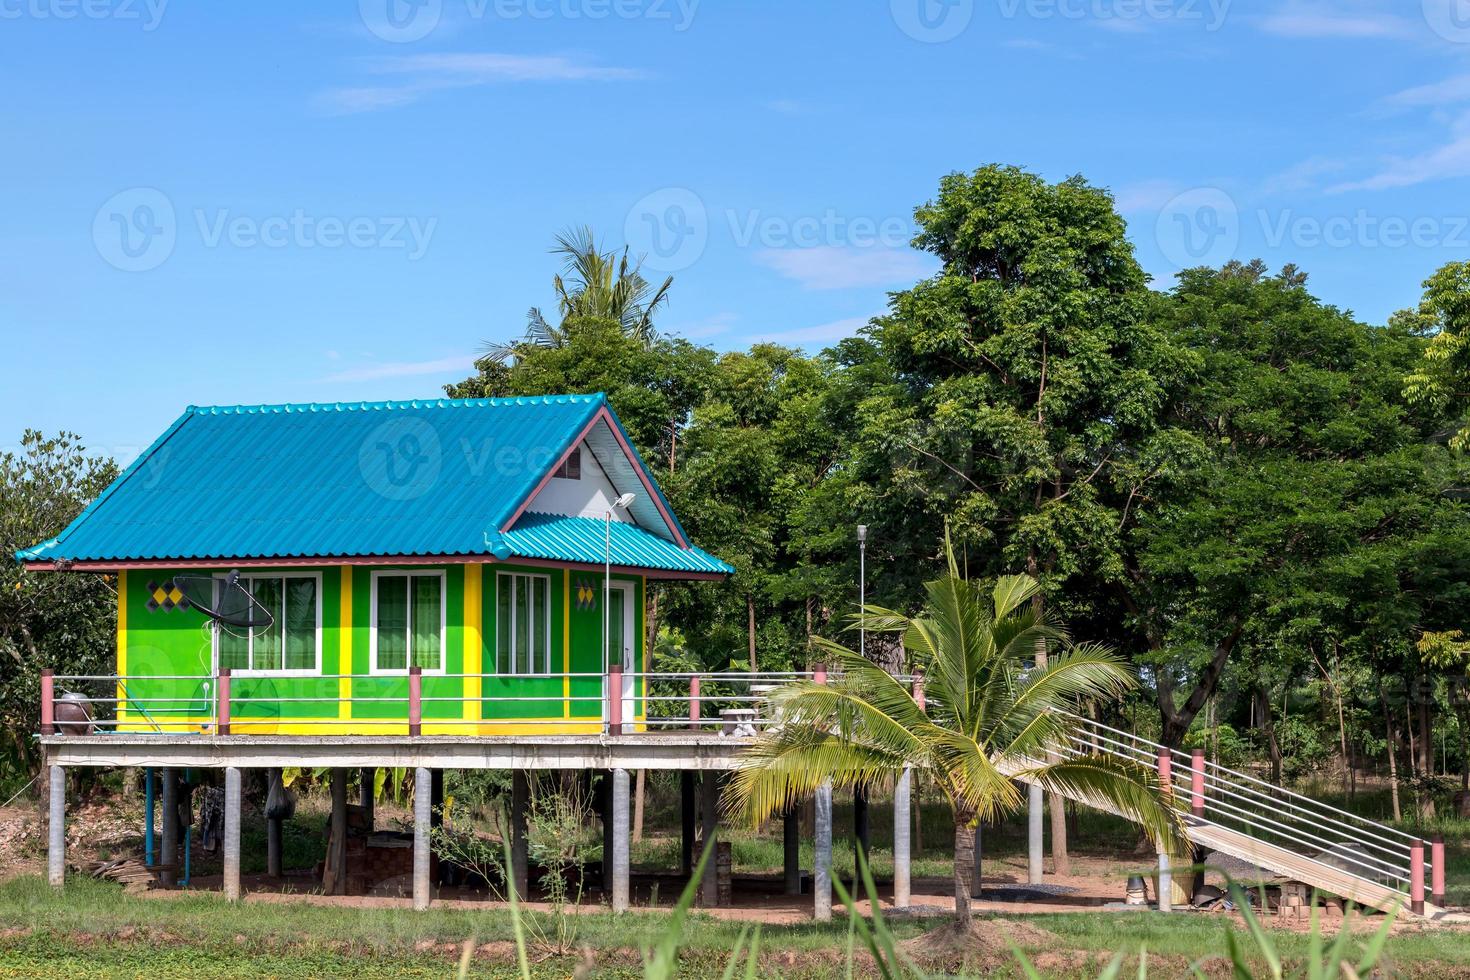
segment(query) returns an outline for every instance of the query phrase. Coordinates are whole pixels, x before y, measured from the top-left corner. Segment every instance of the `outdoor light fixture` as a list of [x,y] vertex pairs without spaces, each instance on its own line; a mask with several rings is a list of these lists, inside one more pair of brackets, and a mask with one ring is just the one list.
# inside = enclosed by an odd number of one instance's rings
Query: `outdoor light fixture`
[[868,530],[867,526],[859,524],[857,528],[857,539],[859,544],[860,556],[860,654],[865,657],[865,637],[866,607],[865,592],[865,558],[867,534]]
[[604,674],[611,662],[610,641],[610,527],[613,510],[629,508],[636,498],[636,494],[628,491],[614,500],[605,512],[605,564],[603,642],[604,650]]

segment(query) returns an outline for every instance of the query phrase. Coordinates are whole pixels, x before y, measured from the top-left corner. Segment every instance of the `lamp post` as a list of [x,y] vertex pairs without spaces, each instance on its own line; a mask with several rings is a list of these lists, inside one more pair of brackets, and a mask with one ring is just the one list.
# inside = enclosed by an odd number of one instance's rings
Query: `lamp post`
[[857,525],[857,537],[860,553],[860,654],[866,657],[865,642],[866,624],[865,599],[865,586],[866,582],[865,569],[865,558],[867,534],[868,529],[866,525]]
[[611,662],[610,649],[610,529],[611,518],[614,510],[628,508],[636,498],[636,494],[629,492],[618,497],[605,511],[605,563],[603,636],[604,658],[604,674]]

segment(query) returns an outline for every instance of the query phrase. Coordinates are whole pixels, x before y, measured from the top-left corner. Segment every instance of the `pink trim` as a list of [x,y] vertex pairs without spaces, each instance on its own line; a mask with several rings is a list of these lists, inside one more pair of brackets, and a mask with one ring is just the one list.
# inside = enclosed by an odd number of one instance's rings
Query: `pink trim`
[[231,727],[231,674],[229,668],[223,668],[218,676],[216,689],[218,698],[217,711],[217,724],[219,735],[229,735]]
[[[523,566],[602,571],[603,565],[530,558],[497,559],[489,555],[428,555],[424,556],[326,556],[271,558],[224,558],[175,560],[91,561],[70,563],[67,570],[78,572],[108,572],[129,569],[163,568],[168,569],[187,569],[233,567],[276,568],[352,566],[406,566],[474,564]],[[729,577],[724,573],[652,569],[630,566],[612,565],[612,571],[621,574],[634,574],[657,580],[718,581]],[[33,572],[57,572],[54,562],[26,564],[26,570]]]
[[422,672],[419,666],[412,666],[409,670],[409,702],[408,706],[409,726],[409,732],[411,736],[417,736],[421,734],[422,728]]
[[1161,793],[1165,795],[1172,795],[1172,755],[1170,750],[1166,748],[1161,748],[1158,755],[1157,770]]
[[1415,840],[1410,847],[1410,887],[1411,911],[1418,916],[1424,913],[1425,892],[1424,867],[1424,845],[1422,840]]
[[609,722],[608,726],[609,734],[615,736],[622,735],[622,666],[618,664],[611,664],[608,669],[607,678],[608,718]]
[[1431,844],[1431,896],[1434,904],[1444,907],[1446,898],[1445,859],[1445,847],[1443,835],[1436,835]]
[[604,405],[592,418],[568,448],[548,470],[534,489],[500,528],[501,533],[510,530],[553,476],[573,450],[580,446],[595,425],[600,421],[605,423],[618,442],[628,460],[633,465],[646,492],[657,508],[667,527],[681,548],[688,549],[689,545],[664,505],[660,496],[613,418],[609,409]]
[[1203,749],[1194,749],[1192,755],[1191,778],[1192,800],[1192,811],[1195,817],[1203,817],[1205,808],[1205,753]]
[[54,720],[55,697],[54,692],[54,675],[52,670],[48,668],[42,670],[40,678],[41,697],[40,714],[40,726],[42,735],[54,735],[56,731]]
[[691,676],[689,684],[690,721],[689,728],[694,729],[700,728],[701,704],[701,682],[699,676]]

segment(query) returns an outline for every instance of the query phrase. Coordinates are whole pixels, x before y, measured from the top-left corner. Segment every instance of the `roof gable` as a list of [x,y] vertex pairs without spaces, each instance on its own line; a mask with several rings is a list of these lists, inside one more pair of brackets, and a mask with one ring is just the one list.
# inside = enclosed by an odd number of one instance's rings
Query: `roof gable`
[[190,408],[57,538],[16,555],[23,561],[109,562],[263,558],[501,555],[500,531],[509,531],[567,452],[595,429],[618,450],[614,481],[637,481],[647,494],[647,511],[658,519],[643,525],[684,549],[689,543],[602,394],[526,398]]

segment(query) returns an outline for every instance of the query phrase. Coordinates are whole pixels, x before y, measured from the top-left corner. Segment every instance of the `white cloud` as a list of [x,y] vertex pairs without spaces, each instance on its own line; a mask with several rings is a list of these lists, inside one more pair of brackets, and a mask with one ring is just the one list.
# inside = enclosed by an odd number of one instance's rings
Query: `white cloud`
[[1320,179],[1331,174],[1339,173],[1347,167],[1346,161],[1314,156],[1265,179],[1262,189],[1267,193],[1293,193],[1312,190],[1319,186]]
[[411,362],[391,362],[366,365],[337,372],[325,377],[324,382],[356,382],[405,377],[409,377],[470,371],[475,357],[468,355],[461,355],[427,361]]
[[596,65],[561,56],[533,56],[487,53],[431,53],[370,59],[364,63],[367,71],[373,75],[405,78],[402,82],[381,85],[338,87],[318,93],[312,101],[322,111],[345,114],[401,107],[413,103],[434,92],[504,83],[629,81],[648,77],[646,73],[637,69]]
[[722,312],[691,323],[673,326],[667,329],[668,334],[691,340],[705,339],[727,333],[738,320],[738,315],[732,312]]
[[1406,107],[1422,107],[1437,108],[1470,100],[1470,74],[1464,74],[1445,79],[1441,81],[1406,89],[1384,99],[1385,104]]
[[1401,18],[1386,14],[1374,15],[1346,16],[1339,14],[1313,13],[1286,13],[1270,15],[1261,19],[1258,24],[1264,32],[1278,36],[1302,39],[1407,39],[1414,36],[1412,25]]
[[1114,192],[1115,208],[1122,214],[1159,211],[1187,188],[1174,181],[1155,179],[1125,185]]
[[914,281],[933,273],[934,261],[910,249],[872,247],[817,246],[801,248],[763,249],[756,256],[757,262],[810,289],[836,289],[881,286]]
[[872,317],[852,317],[815,326],[790,330],[757,333],[750,336],[750,342],[766,342],[794,346],[806,346],[814,344],[829,344],[856,335],[860,329],[868,324]]

